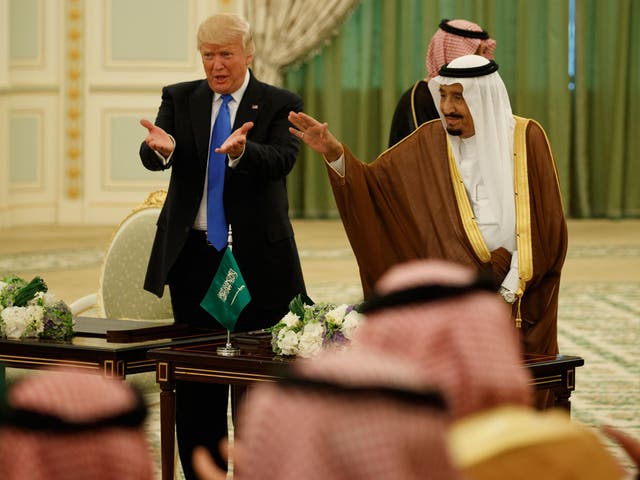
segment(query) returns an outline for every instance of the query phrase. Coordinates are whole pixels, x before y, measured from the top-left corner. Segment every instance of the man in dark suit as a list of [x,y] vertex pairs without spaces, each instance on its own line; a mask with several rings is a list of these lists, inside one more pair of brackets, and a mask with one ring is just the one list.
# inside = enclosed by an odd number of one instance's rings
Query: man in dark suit
[[[198,29],[198,45],[207,79],[165,86],[155,125],[147,120],[140,121],[149,132],[139,152],[145,167],[151,170],[172,169],[167,197],[157,224],[157,230],[145,282],[145,289],[160,296],[168,283],[176,322],[214,326],[217,322],[200,306],[227,246],[215,247],[209,213],[222,203],[223,227],[231,226],[234,253],[252,299],[238,319],[235,331],[245,331],[268,327],[276,323],[287,311],[289,302],[295,295],[306,292],[291,223],[288,216],[288,203],[285,178],[294,166],[300,143],[288,131],[288,111],[302,111],[302,100],[292,93],[258,81],[249,69],[255,49],[248,23],[232,13],[209,16]],[[177,430],[180,455],[187,479],[196,478],[191,468],[191,451],[196,444],[206,445],[220,465],[225,465],[218,452],[218,441],[226,435],[226,415],[227,391],[225,386],[180,382],[177,386]],[[221,145],[216,143],[212,128],[221,110],[229,116],[233,131]],[[210,190],[220,177],[223,198],[212,204]],[[215,154],[223,154],[220,173],[216,175]]]

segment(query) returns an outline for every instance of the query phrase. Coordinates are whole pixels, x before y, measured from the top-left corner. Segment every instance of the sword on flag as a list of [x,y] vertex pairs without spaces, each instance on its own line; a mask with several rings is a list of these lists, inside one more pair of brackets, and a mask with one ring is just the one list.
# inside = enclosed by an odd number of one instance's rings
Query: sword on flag
[[229,224],[228,235],[228,245],[209,288],[200,305],[222,325],[227,331],[227,339],[225,347],[217,347],[217,354],[223,356],[237,356],[241,350],[231,344],[231,334],[242,311],[252,299],[232,251],[232,230]]

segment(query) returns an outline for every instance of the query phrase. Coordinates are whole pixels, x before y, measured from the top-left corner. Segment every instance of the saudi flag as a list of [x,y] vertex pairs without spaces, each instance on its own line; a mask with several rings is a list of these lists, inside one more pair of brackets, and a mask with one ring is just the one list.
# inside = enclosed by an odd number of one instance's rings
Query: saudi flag
[[200,305],[223,326],[230,331],[234,330],[238,317],[242,311],[250,301],[251,297],[231,249],[227,248],[216,273],[209,288]]

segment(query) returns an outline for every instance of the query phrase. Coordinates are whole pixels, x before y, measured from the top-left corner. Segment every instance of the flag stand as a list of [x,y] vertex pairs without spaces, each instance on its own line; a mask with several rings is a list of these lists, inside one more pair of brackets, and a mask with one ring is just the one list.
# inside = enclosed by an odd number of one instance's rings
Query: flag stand
[[227,329],[227,338],[225,346],[217,347],[216,351],[217,355],[224,356],[236,356],[240,354],[240,349],[236,347],[231,344],[231,332]]
[[[227,357],[236,356],[240,354],[240,349],[232,345],[231,340],[231,334],[230,330],[227,330],[227,337],[225,346],[217,347],[216,351],[217,355]],[[228,248],[232,250],[232,231],[230,223],[228,226]]]

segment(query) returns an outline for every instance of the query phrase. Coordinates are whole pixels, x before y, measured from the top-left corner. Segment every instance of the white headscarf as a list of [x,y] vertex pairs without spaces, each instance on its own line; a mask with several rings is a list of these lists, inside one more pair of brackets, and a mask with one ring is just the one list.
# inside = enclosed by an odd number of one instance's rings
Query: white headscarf
[[[515,124],[506,88],[499,74],[495,71],[484,75],[464,78],[439,75],[429,81],[429,87],[441,119],[446,130],[446,122],[439,105],[439,86],[460,83],[463,87],[463,95],[473,119],[475,132],[477,157],[482,177],[488,191],[490,206],[499,224],[497,244],[512,252],[516,249],[515,224],[514,176],[513,167],[513,137]],[[450,69],[467,69],[481,67],[490,63],[489,59],[476,55],[466,55],[451,61],[446,67]],[[461,139],[455,136],[448,135],[456,163],[460,164],[459,146]]]

